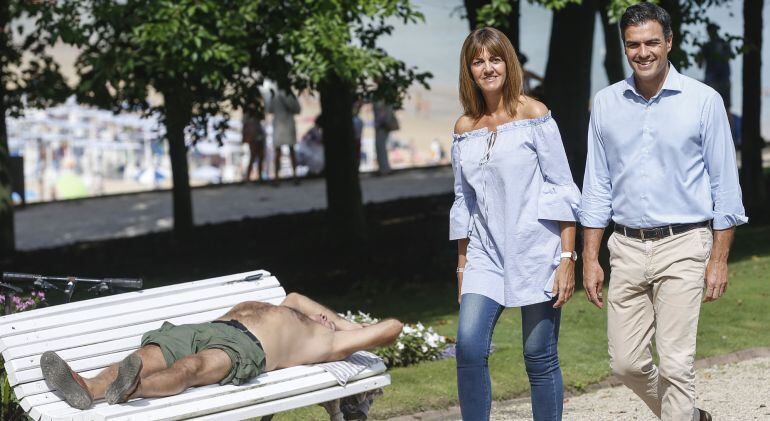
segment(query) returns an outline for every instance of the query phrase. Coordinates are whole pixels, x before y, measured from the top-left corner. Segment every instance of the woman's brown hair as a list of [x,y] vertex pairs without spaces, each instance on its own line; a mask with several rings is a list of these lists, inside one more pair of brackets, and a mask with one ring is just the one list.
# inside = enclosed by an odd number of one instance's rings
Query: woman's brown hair
[[474,79],[470,69],[473,61],[485,50],[492,56],[499,56],[506,64],[506,76],[503,86],[503,95],[506,112],[513,118],[516,114],[516,110],[523,87],[522,76],[523,72],[515,51],[509,39],[503,33],[496,29],[487,27],[474,30],[468,35],[463,44],[460,57],[459,89],[460,99],[465,115],[478,120],[488,111],[482,94]]

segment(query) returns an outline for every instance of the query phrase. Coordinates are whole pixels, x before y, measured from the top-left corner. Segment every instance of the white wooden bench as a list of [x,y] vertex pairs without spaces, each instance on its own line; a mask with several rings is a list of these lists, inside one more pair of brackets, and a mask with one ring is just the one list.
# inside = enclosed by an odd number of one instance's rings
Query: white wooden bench
[[[264,373],[247,384],[191,388],[182,394],[165,398],[135,400],[121,405],[109,405],[101,399],[92,408],[82,411],[72,408],[46,386],[39,365],[40,355],[46,350],[54,350],[82,375],[89,377],[137,349],[143,332],[159,327],[166,320],[175,324],[196,323],[213,320],[241,301],[256,300],[279,304],[286,294],[277,279],[265,271],[255,271],[87,300],[14,314],[0,318],[0,348],[11,385],[24,410],[35,420],[230,420],[263,417],[267,419],[275,413],[337,399],[389,385],[390,379],[383,364],[367,369],[352,379],[342,388],[333,376],[317,366],[300,366]],[[258,280],[245,280],[254,275],[262,275]]]

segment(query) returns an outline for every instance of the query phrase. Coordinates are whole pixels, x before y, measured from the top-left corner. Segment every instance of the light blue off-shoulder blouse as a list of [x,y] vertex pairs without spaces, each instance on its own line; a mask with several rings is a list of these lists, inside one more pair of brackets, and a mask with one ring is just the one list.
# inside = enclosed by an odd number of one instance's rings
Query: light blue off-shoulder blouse
[[494,132],[485,128],[453,135],[452,158],[455,200],[450,211],[450,240],[469,238],[466,267],[463,275],[462,294],[473,293],[484,295],[507,307],[525,306],[550,300],[555,271],[560,261],[561,246],[559,221],[575,221],[580,193],[572,178],[558,128],[549,112],[541,118],[514,121],[498,126]]

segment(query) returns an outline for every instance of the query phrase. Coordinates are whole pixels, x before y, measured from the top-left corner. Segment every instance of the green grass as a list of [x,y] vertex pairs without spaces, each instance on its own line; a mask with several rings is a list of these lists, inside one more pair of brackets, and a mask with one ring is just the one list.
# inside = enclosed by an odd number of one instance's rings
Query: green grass
[[[753,347],[770,346],[770,336],[765,333],[770,321],[770,313],[766,309],[770,301],[770,291],[767,287],[770,271],[770,227],[744,227],[739,229],[730,262],[730,282],[727,295],[716,302],[703,305],[699,325],[697,358],[701,358]],[[439,333],[452,337],[456,335],[457,317],[456,293],[453,280],[449,278],[441,289],[438,282],[426,285],[406,283],[397,290],[370,286],[367,291],[356,291],[342,297],[321,297],[324,302],[336,309],[365,310],[376,316],[393,316],[409,322],[421,322],[436,327]],[[579,289],[563,311],[559,344],[559,352],[566,388],[579,390],[610,375],[606,345],[606,314],[588,303]],[[392,384],[385,389],[385,395],[376,401],[370,417],[379,419],[426,410],[444,408],[457,404],[455,364],[454,359],[420,364],[413,367],[390,369]],[[493,338],[496,348],[490,359],[494,399],[508,399],[527,394],[529,387],[523,364],[520,314],[518,309],[508,309],[502,314]],[[324,410],[317,406],[275,415],[275,420],[302,420],[327,419]]]

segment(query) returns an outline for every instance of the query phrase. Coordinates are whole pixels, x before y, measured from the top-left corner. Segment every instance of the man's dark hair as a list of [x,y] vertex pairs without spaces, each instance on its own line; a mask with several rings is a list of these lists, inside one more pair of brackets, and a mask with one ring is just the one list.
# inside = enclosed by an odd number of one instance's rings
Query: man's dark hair
[[671,26],[671,18],[669,14],[666,10],[655,4],[644,2],[628,7],[625,11],[621,18],[620,23],[621,34],[624,39],[626,29],[630,26],[637,26],[649,21],[656,21],[662,26],[665,39],[670,39],[673,34]]

